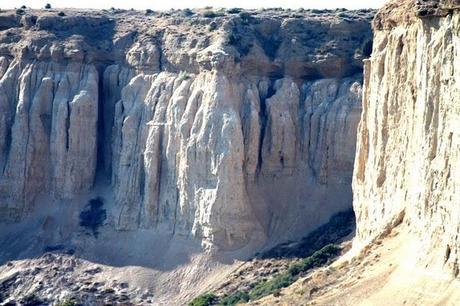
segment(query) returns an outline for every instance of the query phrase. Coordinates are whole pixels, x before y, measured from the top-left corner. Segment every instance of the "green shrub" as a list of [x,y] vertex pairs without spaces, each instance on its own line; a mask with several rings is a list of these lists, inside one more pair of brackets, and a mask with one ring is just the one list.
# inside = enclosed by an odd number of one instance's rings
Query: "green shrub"
[[279,274],[272,279],[259,284],[250,291],[249,295],[251,300],[256,300],[276,292],[283,288],[287,287],[295,281],[295,277],[294,279],[289,272],[285,272],[280,274]]
[[61,10],[58,14],[58,16],[61,16],[62,17],[67,15],[63,12]]
[[58,302],[57,306],[77,306],[78,304],[75,300],[71,299],[66,299],[68,300],[64,300],[60,302]]
[[280,273],[270,280],[257,284],[249,293],[250,300],[256,300],[268,295],[273,294],[276,296],[280,296],[280,290],[290,285],[299,278],[299,275],[312,269],[326,264],[330,259],[334,258],[339,254],[341,250],[337,245],[329,244],[309,257],[291,265],[286,272]]
[[302,239],[300,243],[296,243],[293,248],[290,243],[281,244],[268,251],[267,251],[260,255],[261,258],[306,258],[312,255],[316,251],[330,244],[335,244],[345,237],[352,233],[355,222],[355,216],[353,210],[346,210],[348,211],[341,212],[331,217],[328,223],[321,226]]
[[214,304],[217,300],[217,296],[215,294],[211,293],[207,293],[202,295],[201,295],[192,300],[188,305],[191,306],[210,306]]
[[219,304],[219,305],[230,306],[236,305],[241,302],[248,302],[250,298],[248,293],[247,292],[237,291],[233,293],[222,298]]
[[47,3],[45,6],[45,9],[51,9],[51,7],[52,9],[51,4]]
[[293,264],[288,268],[288,273],[294,277],[303,272],[306,272],[312,268],[319,267],[327,263],[331,259],[335,257],[340,253],[341,249],[335,245],[329,244],[320,250],[316,252],[311,256],[302,260],[301,262]]

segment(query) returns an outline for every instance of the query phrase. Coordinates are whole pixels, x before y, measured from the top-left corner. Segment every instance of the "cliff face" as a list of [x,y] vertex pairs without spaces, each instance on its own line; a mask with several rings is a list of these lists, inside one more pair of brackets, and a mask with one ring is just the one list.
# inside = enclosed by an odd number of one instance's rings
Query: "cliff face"
[[369,54],[371,45],[370,12],[287,13],[274,11],[235,14],[225,13],[215,18],[203,17],[201,13],[185,17],[181,11],[144,16],[137,12],[115,11],[102,13],[65,11],[65,16],[57,16],[57,12],[27,11],[23,16],[3,11],[0,16],[0,219],[5,221],[18,220],[33,209],[39,209],[44,202],[63,203],[89,193],[97,194],[97,186],[109,186],[101,196],[107,199],[110,223],[120,230],[148,229],[155,228],[172,234],[200,238],[208,245],[228,249],[240,248],[250,242],[301,235],[323,222],[332,214],[351,206],[351,179],[355,148],[355,131],[360,115],[362,59]]
[[[458,102],[460,76],[459,65],[459,39],[460,15],[456,9],[447,10],[446,14],[419,15],[420,10],[425,10],[426,6],[414,6],[414,1],[407,1],[402,4],[398,1],[390,3],[377,14],[374,25],[375,31],[373,55],[365,66],[365,84],[362,120],[360,124],[353,186],[355,199],[354,204],[357,217],[357,244],[366,243],[404,221],[420,249],[414,256],[416,260],[442,268],[456,276],[458,272],[459,248],[459,210],[458,205],[460,198],[459,182],[460,178],[459,160],[460,139],[459,128],[460,110]],[[446,7],[447,3],[432,1],[432,5]]]

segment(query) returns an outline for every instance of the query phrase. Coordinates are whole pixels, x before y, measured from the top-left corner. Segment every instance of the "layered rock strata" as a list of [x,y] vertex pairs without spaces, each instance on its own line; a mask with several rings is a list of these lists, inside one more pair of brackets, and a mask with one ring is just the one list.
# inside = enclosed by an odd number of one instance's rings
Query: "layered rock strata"
[[18,220],[33,208],[39,209],[44,195],[63,201],[93,191],[96,186],[109,184],[112,201],[109,206],[115,227],[120,230],[151,228],[201,239],[208,245],[227,250],[239,248],[254,240],[279,239],[303,234],[327,220],[329,216],[351,205],[351,178],[355,147],[356,128],[361,112],[361,83],[362,60],[371,50],[370,11],[308,11],[214,12],[182,11],[144,14],[130,11],[67,11],[59,17],[57,12],[27,10],[23,12],[1,12],[0,20],[0,219]]

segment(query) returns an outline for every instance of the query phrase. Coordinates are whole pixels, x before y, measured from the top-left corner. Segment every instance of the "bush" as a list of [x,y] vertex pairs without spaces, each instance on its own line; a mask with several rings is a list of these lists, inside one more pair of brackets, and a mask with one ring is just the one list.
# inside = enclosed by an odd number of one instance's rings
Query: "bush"
[[219,305],[230,306],[236,305],[241,302],[248,302],[250,298],[248,293],[247,292],[237,291],[233,293],[224,297],[220,302]]
[[287,287],[297,280],[300,274],[308,271],[314,268],[325,265],[331,259],[336,257],[341,251],[340,247],[330,244],[320,250],[315,252],[312,256],[308,257],[297,263],[291,265],[286,272],[281,273],[269,280],[261,283],[256,286],[248,293],[251,300],[256,300],[268,295],[273,294],[278,297],[281,289]]
[[47,3],[45,6],[45,9],[51,9],[51,7],[52,9],[51,4]]
[[316,251],[321,249],[330,244],[334,244],[340,241],[344,237],[352,233],[355,222],[355,216],[353,210],[346,210],[348,211],[341,212],[331,217],[328,223],[321,226],[302,239],[300,243],[296,243],[294,247],[289,243],[279,245],[272,249],[261,254],[260,258],[305,258],[311,256]]
[[17,9],[16,12],[17,15],[24,15],[25,13],[26,12],[22,9]]
[[23,6],[22,4],[21,9],[26,9],[27,8],[24,4]]
[[151,9],[146,9],[145,13],[146,15],[150,15],[154,13],[155,12]]
[[184,17],[188,17],[194,15],[194,13],[191,9],[187,8],[186,8],[182,10],[182,14]]
[[301,262],[291,265],[288,269],[288,273],[293,277],[294,277],[313,268],[321,266],[327,263],[331,259],[335,257],[340,253],[341,249],[335,245],[329,244],[320,250],[316,252],[311,256],[302,260]]
[[241,12],[240,11],[239,16],[242,20],[246,22],[251,21],[249,20],[253,18],[251,14],[248,12]]
[[251,300],[256,300],[266,296],[277,292],[281,289],[287,287],[292,284],[296,280],[290,274],[289,272],[285,272],[276,276],[272,279],[261,283],[252,289],[249,294]]
[[215,294],[211,293],[207,293],[202,295],[201,295],[192,300],[188,305],[191,306],[210,306],[214,304],[217,300],[217,296]]
[[58,14],[58,16],[61,16],[62,17],[67,15],[63,12],[61,10]]
[[71,299],[68,299],[60,302],[58,302],[57,306],[77,306],[78,304],[75,300]]
[[226,11],[226,12],[230,14],[238,14],[243,10],[240,8],[231,8]]
[[216,13],[217,12],[210,10],[208,10],[204,12],[203,15],[204,17],[209,18],[215,18],[221,16],[220,14]]

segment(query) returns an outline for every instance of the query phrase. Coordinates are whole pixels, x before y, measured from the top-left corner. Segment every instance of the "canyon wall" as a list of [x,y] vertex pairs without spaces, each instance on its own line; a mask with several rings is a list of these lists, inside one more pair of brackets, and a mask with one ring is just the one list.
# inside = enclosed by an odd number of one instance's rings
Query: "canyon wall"
[[56,11],[27,11],[23,12],[0,12],[0,221],[18,221],[48,201],[59,204],[82,195],[97,193],[97,187],[105,186],[109,193],[100,193],[110,211],[111,222],[117,230],[157,229],[164,232],[201,239],[205,245],[227,250],[240,248],[252,241],[264,242],[269,238],[274,241],[303,235],[328,219],[332,214],[351,207],[351,184],[357,126],[361,111],[362,60],[369,55],[372,45],[370,25],[372,11],[308,11],[212,12],[173,11],[161,13],[114,10],[108,11],[67,11],[59,16]]
[[460,107],[458,102],[460,75],[459,39],[460,15],[453,1],[391,1],[376,15],[373,26],[375,31],[373,52],[370,60],[365,63],[363,112],[359,130],[354,176],[354,205],[357,217],[357,244],[362,245],[387,232],[402,222],[407,225],[414,240],[418,242],[420,250],[413,254],[415,260],[438,267],[458,276],[459,245],[460,159]]

